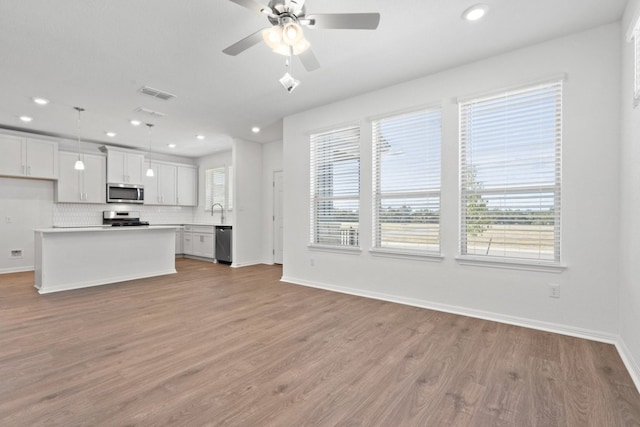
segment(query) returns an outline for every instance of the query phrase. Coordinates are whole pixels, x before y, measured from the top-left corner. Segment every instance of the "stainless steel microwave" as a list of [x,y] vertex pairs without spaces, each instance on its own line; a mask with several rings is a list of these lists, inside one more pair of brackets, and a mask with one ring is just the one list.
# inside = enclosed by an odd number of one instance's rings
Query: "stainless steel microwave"
[[107,183],[107,203],[122,203],[131,204],[136,203],[140,204],[144,202],[144,185]]

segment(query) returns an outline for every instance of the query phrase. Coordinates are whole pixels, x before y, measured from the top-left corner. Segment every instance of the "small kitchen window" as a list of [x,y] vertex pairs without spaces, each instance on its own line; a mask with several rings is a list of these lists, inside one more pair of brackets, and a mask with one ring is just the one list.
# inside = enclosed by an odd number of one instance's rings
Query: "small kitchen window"
[[233,206],[233,166],[222,166],[217,168],[207,169],[205,173],[205,211],[211,211],[213,204],[220,203],[225,211],[232,210]]
[[640,18],[636,19],[631,36],[633,42],[634,54],[633,67],[634,65],[634,108],[637,107],[640,102]]

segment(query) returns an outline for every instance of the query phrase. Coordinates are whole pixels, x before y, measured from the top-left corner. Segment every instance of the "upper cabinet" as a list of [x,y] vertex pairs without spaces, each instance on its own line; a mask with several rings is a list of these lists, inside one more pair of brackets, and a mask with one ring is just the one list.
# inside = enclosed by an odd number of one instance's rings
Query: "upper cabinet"
[[[176,173],[177,166],[171,164],[151,162],[151,169],[155,172],[153,177],[145,176],[144,184],[145,186],[145,204],[154,205],[177,205],[176,178]],[[149,169],[149,163],[145,162],[145,170]]]
[[144,185],[143,173],[144,155],[145,154],[131,150],[118,149],[104,146],[101,150],[107,152],[107,183],[122,183]]
[[80,157],[85,165],[85,170],[75,170],[74,166],[78,157],[78,153],[65,152],[61,151],[59,155],[59,178],[56,184],[56,202],[61,203],[105,203],[106,191],[106,160],[104,156],[85,154],[81,154]]
[[31,178],[48,179],[54,180],[58,178],[58,143],[55,141],[44,140],[10,135],[0,135],[0,175]]
[[[145,199],[144,203],[147,205],[164,205],[197,206],[197,168],[192,166],[159,161],[151,161],[151,168],[154,172],[154,177],[144,177]],[[149,167],[149,162],[145,162],[144,168],[145,172]]]
[[198,197],[197,189],[198,189],[197,167],[179,165],[177,168],[177,205],[184,206],[196,206]]

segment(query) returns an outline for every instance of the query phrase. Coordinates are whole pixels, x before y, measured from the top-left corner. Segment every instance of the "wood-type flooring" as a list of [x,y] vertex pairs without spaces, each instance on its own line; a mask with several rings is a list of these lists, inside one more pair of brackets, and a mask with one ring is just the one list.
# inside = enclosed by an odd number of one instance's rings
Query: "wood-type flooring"
[[33,286],[33,272],[0,275],[0,426],[432,426],[640,426],[640,396],[613,345],[466,317],[282,283],[280,267],[262,265],[236,269],[195,260],[178,259],[177,274],[39,296]]

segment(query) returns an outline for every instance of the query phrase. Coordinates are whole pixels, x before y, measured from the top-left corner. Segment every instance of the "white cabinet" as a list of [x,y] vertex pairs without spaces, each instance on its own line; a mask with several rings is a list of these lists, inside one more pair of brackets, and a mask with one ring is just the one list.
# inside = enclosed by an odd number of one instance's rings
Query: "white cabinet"
[[176,204],[180,206],[197,206],[197,168],[194,167],[178,165],[177,168],[177,197]]
[[183,253],[186,255],[191,255],[200,257],[214,259],[214,226],[196,225],[185,225],[184,229],[183,248]]
[[[169,164],[161,163],[151,162],[151,167],[154,172],[154,177],[149,177],[145,176],[144,182],[145,190],[145,199],[144,203],[148,205],[177,205],[177,166]],[[146,161],[144,169],[147,170],[150,164]]]
[[49,179],[58,179],[58,143],[54,141],[43,140],[10,135],[0,135],[0,175],[32,178]]
[[144,154],[132,151],[116,149],[109,147],[102,147],[101,149],[107,152],[107,182],[112,183],[123,183],[143,185],[143,172]]
[[186,255],[191,255],[193,252],[193,248],[192,233],[186,230],[186,226],[185,229],[183,233],[183,251],[182,253]]
[[[197,206],[197,167],[159,161],[151,161],[151,169],[155,172],[153,177],[144,176],[145,196],[145,205],[164,205]],[[149,167],[149,162],[145,161],[144,168],[145,172]]]
[[105,203],[106,187],[106,160],[104,156],[85,154],[79,155],[85,165],[85,170],[75,170],[74,166],[78,157],[78,153],[66,152],[59,152],[59,178],[56,184],[56,202],[61,203],[97,203],[101,204]]

